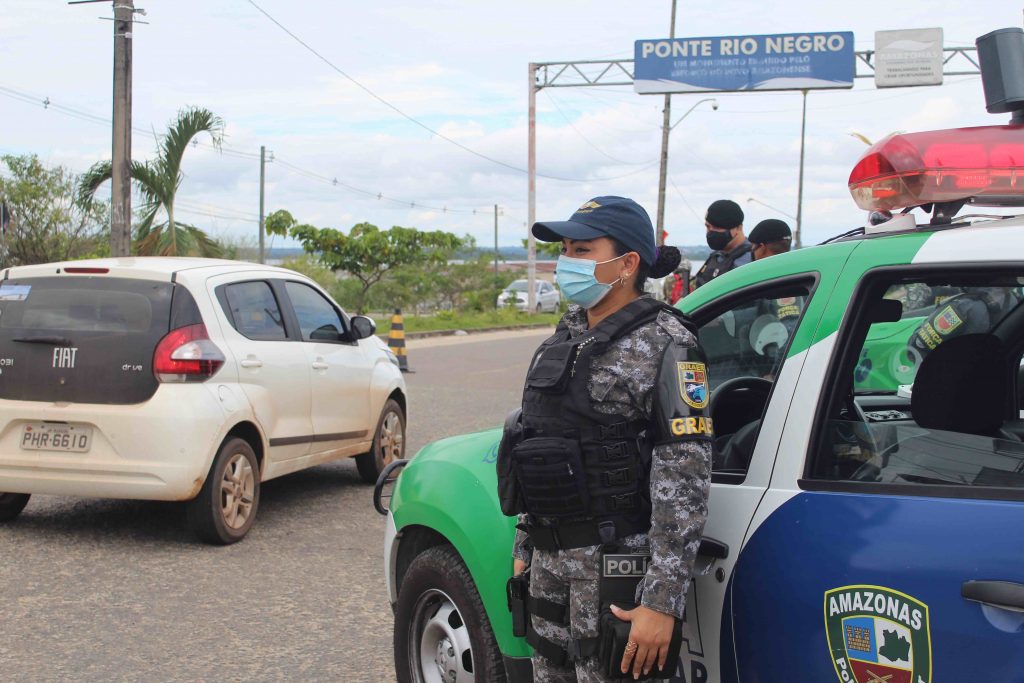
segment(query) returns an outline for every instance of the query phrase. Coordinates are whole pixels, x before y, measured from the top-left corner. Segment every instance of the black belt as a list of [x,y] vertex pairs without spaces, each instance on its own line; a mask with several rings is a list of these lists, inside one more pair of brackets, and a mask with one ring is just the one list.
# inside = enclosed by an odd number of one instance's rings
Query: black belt
[[622,520],[614,523],[589,521],[570,523],[562,523],[555,526],[519,525],[529,536],[530,541],[534,548],[546,551],[561,550],[612,543],[619,539],[629,535],[647,532],[651,526],[648,518],[644,523],[635,523]]

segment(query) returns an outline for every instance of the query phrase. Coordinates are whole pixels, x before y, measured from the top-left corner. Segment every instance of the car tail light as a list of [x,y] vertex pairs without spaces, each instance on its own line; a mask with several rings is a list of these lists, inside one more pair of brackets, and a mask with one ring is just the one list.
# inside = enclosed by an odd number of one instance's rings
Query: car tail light
[[204,324],[195,324],[173,330],[161,339],[154,352],[153,371],[159,382],[202,382],[215,375],[225,361],[225,357],[218,347],[210,340]]
[[855,166],[849,178],[849,188],[858,207],[869,211],[898,209],[936,202],[947,202],[974,198],[979,205],[997,205],[1024,201],[1024,126],[988,126],[904,134],[894,134],[873,145]]

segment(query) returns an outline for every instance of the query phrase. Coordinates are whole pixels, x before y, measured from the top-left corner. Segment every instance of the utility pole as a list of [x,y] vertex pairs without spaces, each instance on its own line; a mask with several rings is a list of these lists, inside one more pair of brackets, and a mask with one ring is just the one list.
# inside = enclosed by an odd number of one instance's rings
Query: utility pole
[[494,256],[494,271],[496,278],[498,275],[498,262],[499,258],[498,243],[498,206],[496,203],[494,206],[494,249],[495,247]]
[[801,248],[802,199],[803,195],[804,177],[805,141],[807,90],[802,90],[802,98],[803,102],[802,111],[801,139],[798,188],[798,203],[795,224],[793,247],[795,250]]
[[260,150],[260,185],[259,208],[259,260],[260,264],[265,264],[265,221],[264,210],[265,188],[265,175],[266,153],[265,146],[261,145]]
[[[664,240],[664,218],[669,136],[671,125],[671,94],[664,94],[664,101],[660,168],[656,225],[656,244],[660,246]],[[676,19],[676,0],[672,0],[670,32],[670,39],[674,38]]]
[[536,83],[537,65],[530,62],[529,67],[528,141],[528,202],[527,223],[528,293],[527,297],[528,305],[528,314],[532,315],[536,308],[536,242],[532,231],[532,227],[536,220],[536,94],[537,90]]
[[131,123],[132,101],[132,45],[134,12],[133,0],[114,0],[113,120],[112,145],[111,255],[115,257],[131,256],[132,211],[131,206]]

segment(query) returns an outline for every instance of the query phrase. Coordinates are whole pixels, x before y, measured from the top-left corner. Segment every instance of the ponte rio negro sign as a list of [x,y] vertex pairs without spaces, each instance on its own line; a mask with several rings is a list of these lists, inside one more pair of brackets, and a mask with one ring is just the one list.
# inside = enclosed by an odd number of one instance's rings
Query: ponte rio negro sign
[[852,88],[855,74],[854,36],[852,32],[816,33],[637,40],[635,44],[634,87],[636,92],[642,94],[728,91],[795,90]]

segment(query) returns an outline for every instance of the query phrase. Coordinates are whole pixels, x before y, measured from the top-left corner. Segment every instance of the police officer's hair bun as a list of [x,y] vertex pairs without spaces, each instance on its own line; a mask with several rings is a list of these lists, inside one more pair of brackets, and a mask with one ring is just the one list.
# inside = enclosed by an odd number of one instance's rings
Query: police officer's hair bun
[[655,262],[650,268],[649,275],[654,278],[660,278],[666,276],[674,271],[680,264],[682,256],[677,247],[664,245],[657,249]]

